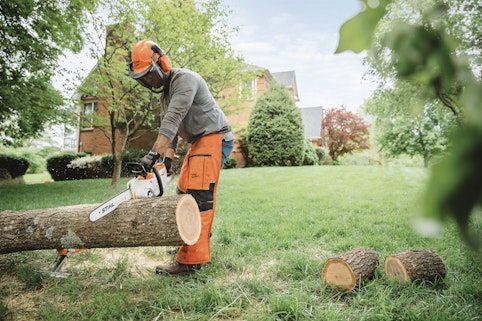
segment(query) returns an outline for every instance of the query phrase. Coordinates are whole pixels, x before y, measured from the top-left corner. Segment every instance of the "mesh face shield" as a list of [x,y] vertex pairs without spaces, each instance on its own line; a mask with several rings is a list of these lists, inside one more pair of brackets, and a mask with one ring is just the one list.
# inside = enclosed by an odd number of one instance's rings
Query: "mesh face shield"
[[[158,64],[155,60],[156,56],[156,53],[153,53],[151,60],[151,65],[147,68],[141,72],[135,73],[133,67],[132,61],[129,66],[130,72],[130,76],[134,79],[138,81],[141,85],[155,92],[160,92],[164,84],[166,78],[166,74]],[[155,87],[160,89],[155,90],[152,85],[150,81],[152,77],[151,73],[153,73],[159,77],[161,81],[161,87]]]

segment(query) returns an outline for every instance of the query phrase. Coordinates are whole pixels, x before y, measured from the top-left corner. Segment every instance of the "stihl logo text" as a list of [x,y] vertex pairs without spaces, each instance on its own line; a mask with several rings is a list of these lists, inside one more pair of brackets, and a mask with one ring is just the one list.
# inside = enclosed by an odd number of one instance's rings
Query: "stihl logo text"
[[111,203],[102,208],[102,213],[104,213],[115,206],[113,205],[115,204]]

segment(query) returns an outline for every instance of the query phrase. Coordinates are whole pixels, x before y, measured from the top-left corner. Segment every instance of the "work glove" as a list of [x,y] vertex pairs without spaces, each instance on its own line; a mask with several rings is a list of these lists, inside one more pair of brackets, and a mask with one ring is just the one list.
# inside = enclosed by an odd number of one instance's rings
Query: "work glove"
[[164,157],[164,164],[166,168],[166,173],[167,171],[168,175],[172,175],[171,174],[170,170],[171,172],[172,163],[172,159],[168,157]]
[[154,151],[150,151],[150,152],[139,160],[139,162],[143,164],[145,168],[146,171],[150,171],[151,168],[155,165],[158,160],[160,156],[160,154]]

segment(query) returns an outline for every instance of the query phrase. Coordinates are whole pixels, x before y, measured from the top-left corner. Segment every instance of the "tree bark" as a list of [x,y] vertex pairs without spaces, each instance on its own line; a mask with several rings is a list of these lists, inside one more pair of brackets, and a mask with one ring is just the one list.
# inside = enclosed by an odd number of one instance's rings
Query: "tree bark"
[[194,198],[190,194],[177,195],[129,200],[123,203],[111,213],[95,222],[89,221],[89,213],[100,204],[79,205],[45,209],[18,211],[0,211],[0,254],[31,250],[74,248],[98,248],[177,245],[191,245],[197,242],[201,229],[201,220],[198,205]]
[[322,278],[325,283],[329,285],[343,290],[350,291],[367,279],[373,278],[375,270],[378,264],[378,255],[372,250],[365,247],[357,247],[341,254],[341,255],[334,257],[328,259],[322,271]]
[[384,267],[385,273],[388,278],[394,279],[402,283],[409,281],[426,281],[433,282],[438,278],[442,279],[445,277],[446,273],[445,267],[443,262],[436,252],[429,250],[409,250],[400,253],[385,257]]

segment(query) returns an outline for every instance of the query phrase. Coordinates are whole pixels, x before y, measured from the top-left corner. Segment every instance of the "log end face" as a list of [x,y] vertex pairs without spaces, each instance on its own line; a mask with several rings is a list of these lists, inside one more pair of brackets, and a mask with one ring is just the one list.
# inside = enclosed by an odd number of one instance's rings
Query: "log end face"
[[355,288],[356,284],[356,279],[354,274],[352,270],[348,264],[344,260],[337,258],[331,258],[326,262],[322,272],[322,278],[323,282],[331,286],[342,290],[349,291]]
[[434,250],[408,250],[403,252],[391,255],[385,259],[385,272],[387,277],[396,279],[401,282],[412,281],[424,281],[433,282],[437,279],[444,279],[446,272],[445,267],[442,260]]
[[409,281],[410,279],[406,270],[404,266],[400,261],[398,258],[389,256],[385,258],[384,266],[384,270],[387,277],[387,278],[395,280],[401,283],[403,283]]
[[186,193],[179,201],[176,208],[176,221],[180,237],[184,241],[186,245],[191,245],[195,244],[198,240],[200,236],[201,230],[201,219],[198,205],[194,198],[190,195]]

